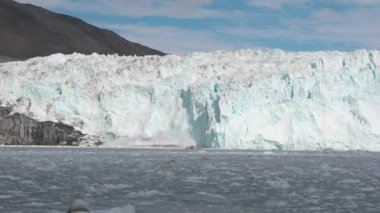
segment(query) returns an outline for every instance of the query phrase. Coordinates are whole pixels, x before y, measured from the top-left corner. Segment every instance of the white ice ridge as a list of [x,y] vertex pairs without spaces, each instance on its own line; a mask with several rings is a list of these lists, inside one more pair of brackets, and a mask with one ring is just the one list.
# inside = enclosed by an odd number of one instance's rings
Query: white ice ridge
[[58,121],[71,125],[87,134],[98,135],[109,145],[167,145],[186,146],[193,143],[203,147],[234,149],[265,149],[310,150],[331,148],[341,150],[355,149],[380,151],[380,51],[359,50],[352,52],[287,52],[280,50],[240,50],[238,51],[220,51],[213,53],[195,53],[185,56],[170,55],[162,57],[157,56],[135,57],[121,57],[114,55],[107,56],[95,54],[89,56],[78,54],[67,55],[57,54],[47,57],[31,59],[27,61],[0,64],[0,95],[1,105],[13,105],[15,111],[40,120]]

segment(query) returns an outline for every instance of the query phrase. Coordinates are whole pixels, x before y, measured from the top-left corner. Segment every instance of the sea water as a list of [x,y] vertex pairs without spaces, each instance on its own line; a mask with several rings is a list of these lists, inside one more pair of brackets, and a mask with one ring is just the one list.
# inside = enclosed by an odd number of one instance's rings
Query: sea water
[[75,199],[80,199],[88,203],[93,212],[144,212],[148,213],[165,212],[325,212],[380,212],[380,154],[367,152],[273,152],[210,150],[150,149],[119,149],[52,147],[10,147],[2,146],[0,150],[0,212],[25,212],[29,213],[54,212],[65,212]]

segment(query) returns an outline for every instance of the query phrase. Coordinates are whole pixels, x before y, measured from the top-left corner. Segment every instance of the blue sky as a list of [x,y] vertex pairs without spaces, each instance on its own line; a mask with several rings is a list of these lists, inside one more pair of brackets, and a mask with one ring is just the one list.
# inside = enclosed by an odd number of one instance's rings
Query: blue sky
[[74,16],[92,24],[115,31],[127,39],[136,42],[170,53],[183,54],[198,51],[213,51],[222,49],[227,50],[245,48],[277,48],[294,51],[337,50],[350,50],[362,48],[375,49],[380,49],[380,0],[16,0],[23,3],[30,3],[44,7],[57,12]]

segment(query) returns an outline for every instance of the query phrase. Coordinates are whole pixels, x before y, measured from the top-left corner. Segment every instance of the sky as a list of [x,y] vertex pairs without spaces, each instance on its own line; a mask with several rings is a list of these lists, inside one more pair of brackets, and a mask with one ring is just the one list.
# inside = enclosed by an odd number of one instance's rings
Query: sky
[[114,31],[130,41],[137,42],[168,53],[184,54],[192,52],[207,52],[219,50],[228,50],[252,48],[277,48],[292,51],[340,50],[347,51],[364,48],[369,49],[380,49],[380,0],[16,0],[22,3],[29,3],[44,7],[53,11],[77,17],[91,24]]

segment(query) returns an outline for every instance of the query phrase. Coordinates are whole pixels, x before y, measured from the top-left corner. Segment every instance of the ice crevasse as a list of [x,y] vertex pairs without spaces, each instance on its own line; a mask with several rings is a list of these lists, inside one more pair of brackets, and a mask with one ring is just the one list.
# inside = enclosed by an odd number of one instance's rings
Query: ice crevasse
[[340,150],[380,150],[380,51],[359,50],[352,52],[288,52],[280,50],[248,50],[220,51],[212,53],[195,53],[184,56],[175,55],[142,57],[92,54],[88,55],[75,54],[69,55],[57,54],[46,57],[35,58],[22,62],[13,62],[0,64],[0,98],[2,106],[13,106],[13,112],[21,113],[41,121],[55,121],[70,125],[87,134],[99,136],[108,145],[144,146],[161,145],[187,146],[191,144],[203,147],[234,149],[260,149],[313,150],[330,148]]

